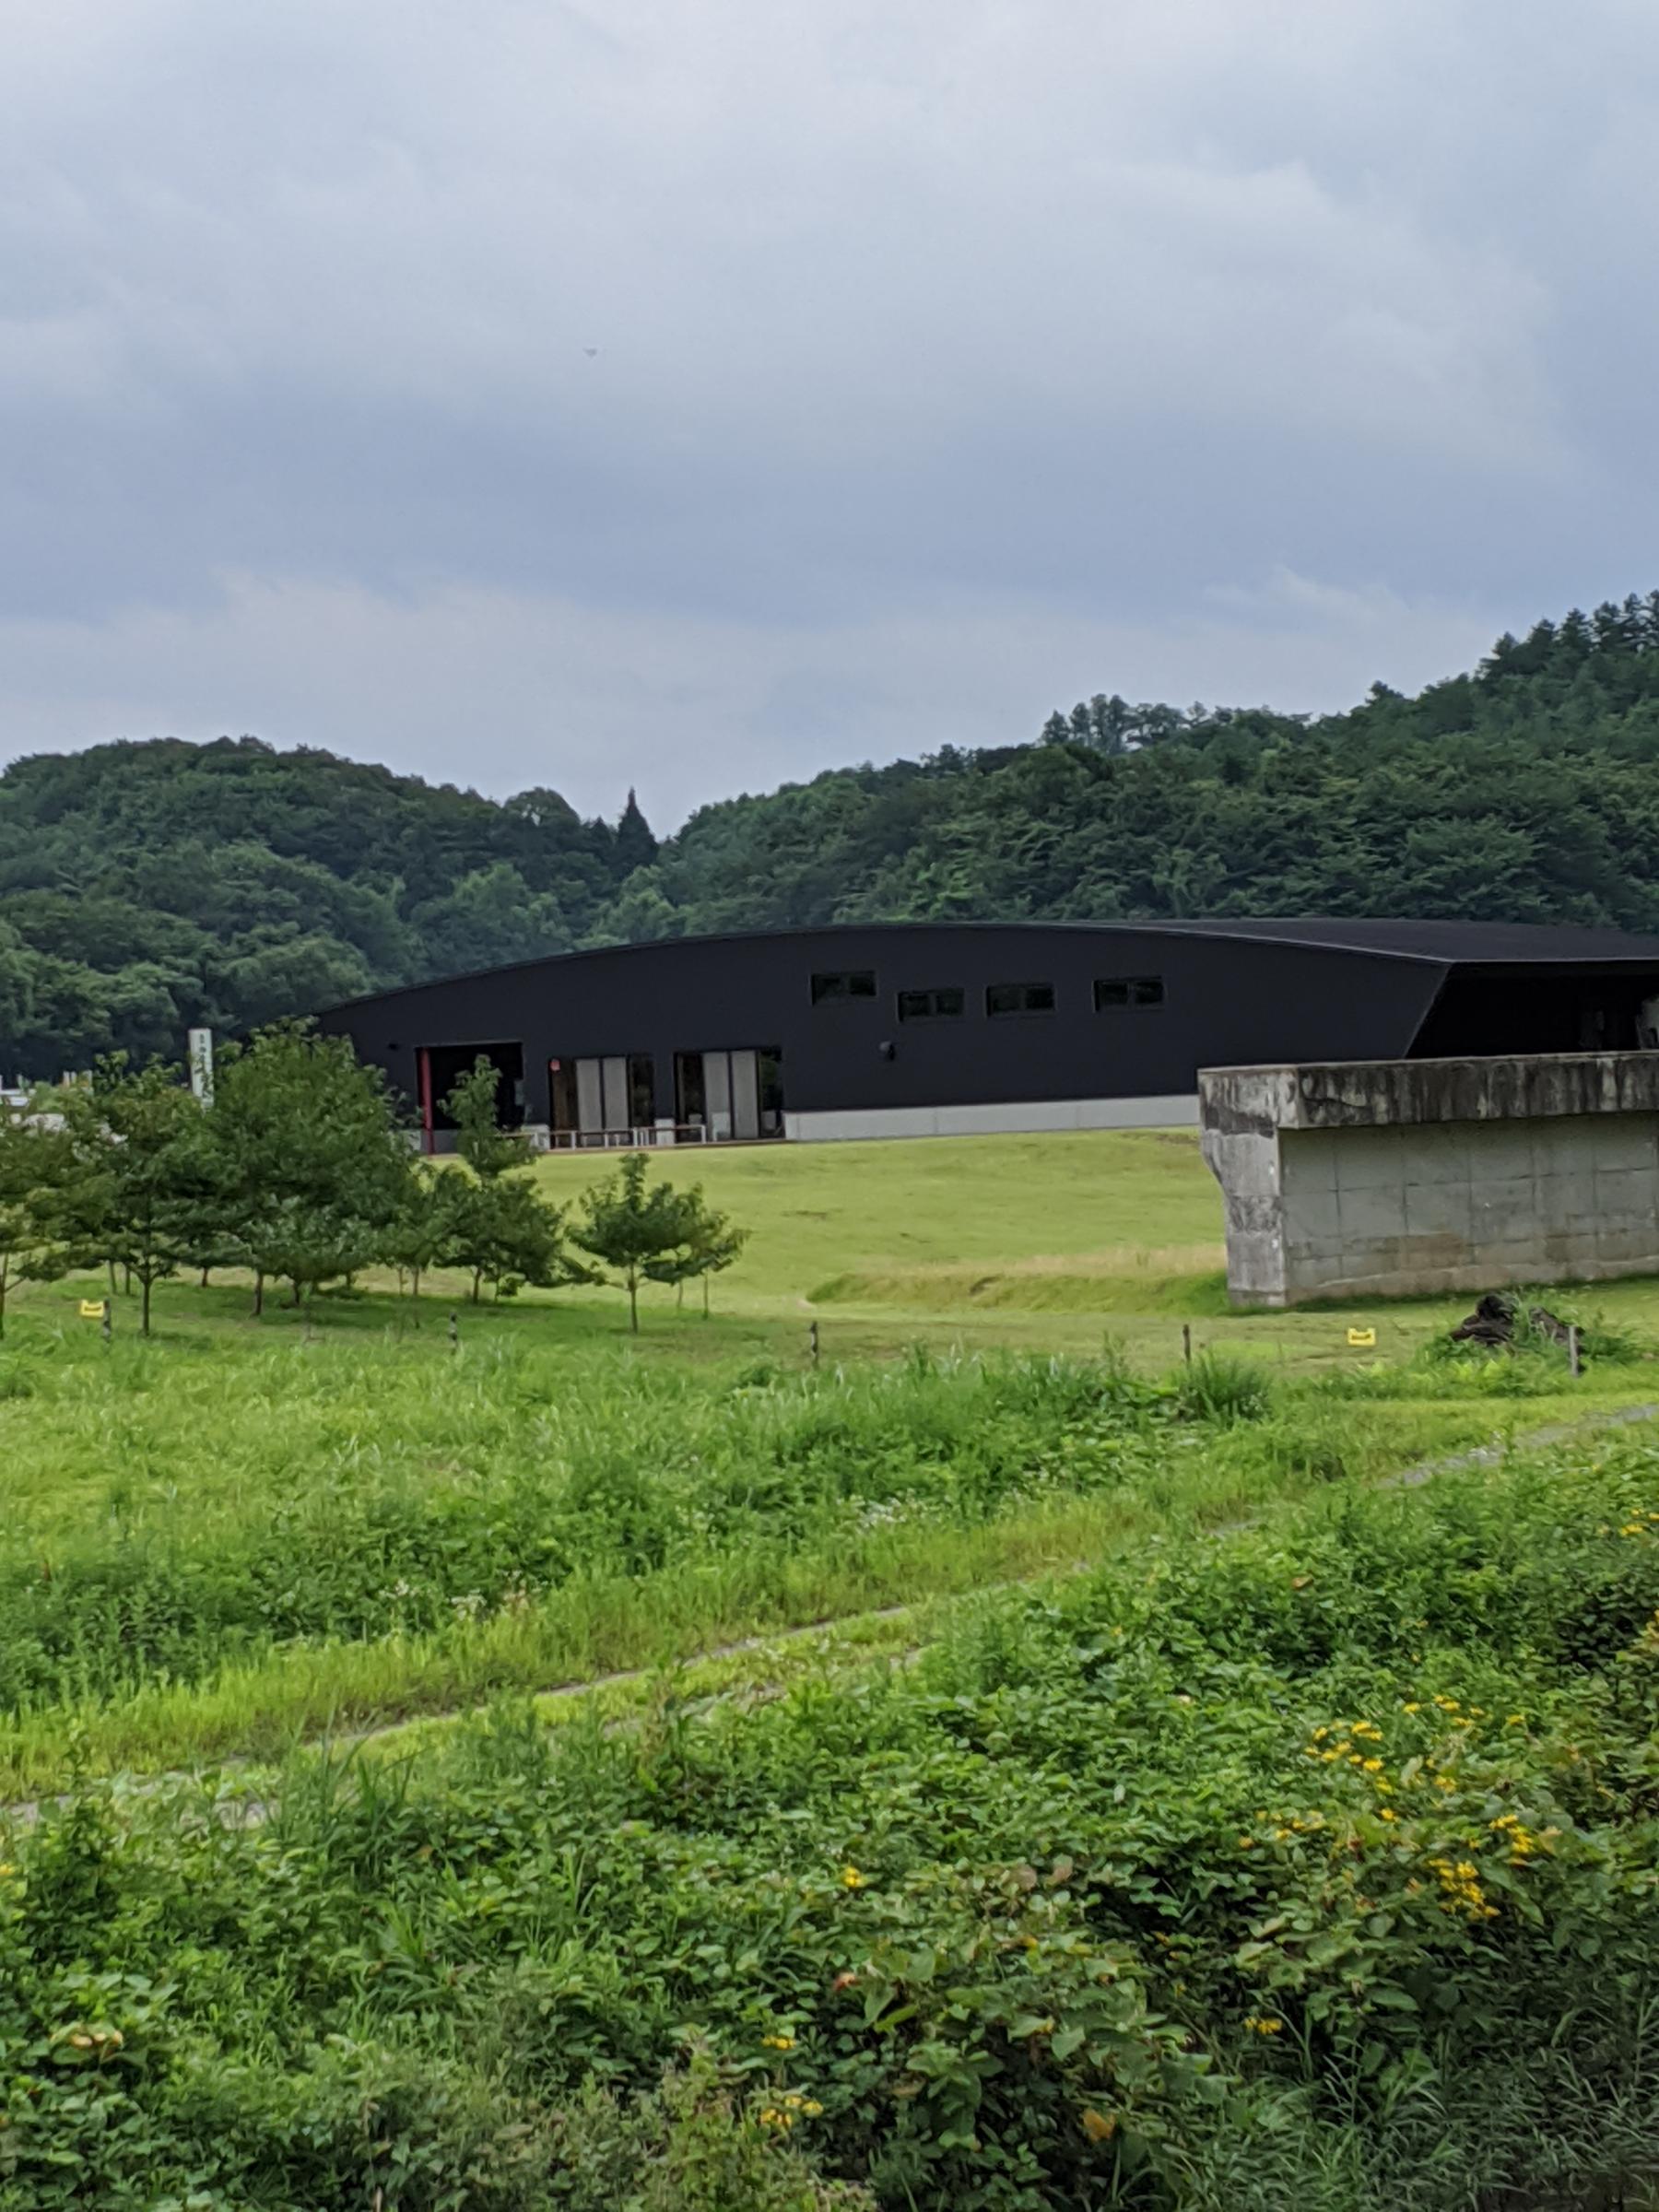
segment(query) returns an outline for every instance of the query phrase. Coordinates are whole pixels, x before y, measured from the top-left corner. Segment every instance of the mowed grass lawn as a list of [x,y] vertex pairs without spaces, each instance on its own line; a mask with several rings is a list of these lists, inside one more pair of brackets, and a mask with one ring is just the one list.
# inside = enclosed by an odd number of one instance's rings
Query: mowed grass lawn
[[[825,1351],[850,1358],[877,1354],[911,1344],[1086,1351],[1108,1335],[1139,1365],[1158,1370],[1182,1356],[1186,1342],[1243,1350],[1295,1371],[1348,1368],[1374,1356],[1406,1357],[1469,1312],[1471,1297],[1346,1303],[1280,1315],[1233,1312],[1227,1303],[1222,1201],[1192,1128],[689,1150],[662,1156],[665,1173],[702,1183],[711,1199],[752,1230],[747,1249],[712,1293],[718,1312],[793,1350],[816,1320]],[[1616,1324],[1659,1338],[1659,1281],[1600,1285],[1578,1300]],[[607,1168],[592,1154],[547,1157],[536,1171],[552,1195],[568,1205]],[[1347,1341],[1350,1325],[1376,1329],[1377,1353],[1357,1352]],[[657,1294],[655,1326],[668,1320],[673,1301]]]
[[[942,1302],[929,1277],[1000,1271],[1032,1261],[1061,1260],[1074,1266],[1079,1280],[1133,1271],[1150,1254],[1166,1272],[1202,1273],[1222,1267],[1221,1211],[1218,1187],[1200,1159],[1195,1131],[1170,1130],[682,1149],[661,1157],[665,1172],[702,1183],[711,1199],[753,1230],[750,1246],[727,1281],[747,1300],[808,1296],[845,1277],[870,1277],[896,1288],[916,1277],[920,1306]],[[606,1171],[603,1158],[548,1155],[537,1169],[550,1193],[564,1201]]]
[[[1201,1159],[1196,1131],[1183,1129],[677,1150],[653,1161],[659,1173],[698,1183],[751,1235],[739,1263],[713,1283],[712,1318],[704,1322],[698,1292],[642,1291],[641,1350],[700,1363],[762,1355],[794,1364],[806,1359],[808,1324],[816,1323],[825,1359],[900,1355],[908,1347],[1092,1352],[1109,1336],[1142,1370],[1161,1371],[1193,1345],[1245,1350],[1290,1372],[1344,1370],[1375,1356],[1347,1345],[1350,1325],[1376,1328],[1380,1356],[1405,1358],[1468,1311],[1469,1298],[1342,1304],[1284,1314],[1233,1312],[1227,1304],[1220,1193]],[[582,1355],[619,1342],[623,1300],[610,1288],[523,1294],[489,1324],[531,1333],[538,1345]],[[244,1328],[247,1300],[239,1277],[218,1276],[206,1295],[182,1282],[158,1290],[159,1329]],[[360,1288],[374,1295],[319,1300],[316,1330],[401,1331],[414,1312],[390,1300],[391,1277],[369,1277]],[[1599,1285],[1577,1302],[1659,1340],[1659,1281]],[[616,1164],[614,1155],[547,1155],[535,1168],[547,1194],[568,1206]],[[91,1279],[16,1291],[17,1311],[60,1328],[78,1327],[76,1301],[103,1285]],[[431,1277],[421,1312],[427,1328],[454,1307],[465,1331],[481,1325],[461,1278]],[[304,1324],[267,1300],[265,1333]],[[123,1300],[116,1325],[134,1325]]]

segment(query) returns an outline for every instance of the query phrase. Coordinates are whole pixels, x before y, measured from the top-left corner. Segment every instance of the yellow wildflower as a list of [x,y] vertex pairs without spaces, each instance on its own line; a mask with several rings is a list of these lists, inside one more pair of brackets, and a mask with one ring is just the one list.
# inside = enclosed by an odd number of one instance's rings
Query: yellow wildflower
[[795,2038],[791,2034],[768,2034],[761,2039],[763,2046],[780,2051],[787,2051],[795,2047]]
[[849,1864],[843,1867],[841,1878],[842,1886],[849,1889],[857,1889],[866,1885],[867,1877],[855,1866]]

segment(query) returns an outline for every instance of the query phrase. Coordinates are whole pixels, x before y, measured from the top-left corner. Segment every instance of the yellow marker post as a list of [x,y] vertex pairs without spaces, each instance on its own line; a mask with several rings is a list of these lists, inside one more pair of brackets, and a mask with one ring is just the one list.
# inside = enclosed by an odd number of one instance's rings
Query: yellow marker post
[[79,1313],[81,1318],[91,1320],[101,1320],[104,1312],[104,1300],[90,1300],[83,1299],[79,1302]]
[[1350,1326],[1346,1333],[1348,1346],[1355,1348],[1373,1348],[1377,1342],[1377,1333],[1374,1327],[1360,1328]]

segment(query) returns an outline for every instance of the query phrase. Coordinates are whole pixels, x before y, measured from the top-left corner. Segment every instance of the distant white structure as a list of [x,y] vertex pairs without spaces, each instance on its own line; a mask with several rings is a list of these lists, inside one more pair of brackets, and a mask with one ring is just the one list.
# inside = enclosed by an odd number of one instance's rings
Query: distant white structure
[[192,1091],[203,1105],[211,1106],[213,1102],[214,1086],[213,1035],[209,1028],[194,1028],[188,1030],[188,1055]]

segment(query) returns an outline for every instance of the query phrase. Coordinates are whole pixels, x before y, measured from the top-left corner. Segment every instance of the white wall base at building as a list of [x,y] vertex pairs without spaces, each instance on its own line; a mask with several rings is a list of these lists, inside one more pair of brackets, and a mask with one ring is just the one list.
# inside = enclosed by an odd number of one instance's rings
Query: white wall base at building
[[1195,1125],[1198,1117],[1196,1094],[1168,1095],[906,1108],[790,1112],[785,1114],[785,1135],[793,1141],[832,1141]]

